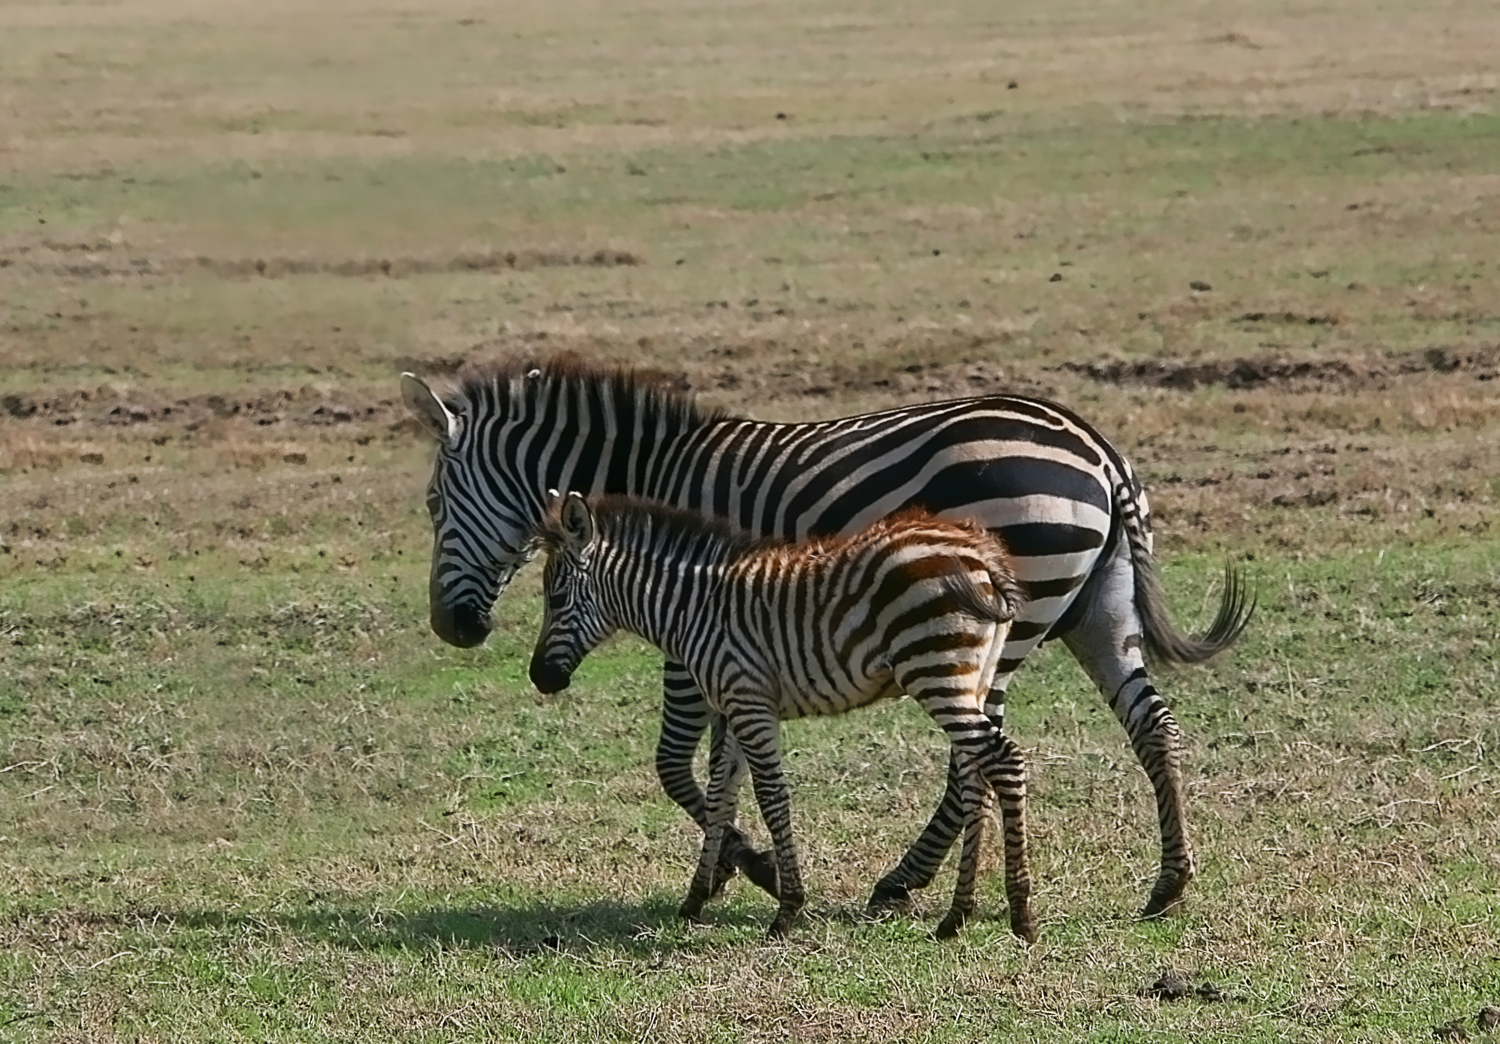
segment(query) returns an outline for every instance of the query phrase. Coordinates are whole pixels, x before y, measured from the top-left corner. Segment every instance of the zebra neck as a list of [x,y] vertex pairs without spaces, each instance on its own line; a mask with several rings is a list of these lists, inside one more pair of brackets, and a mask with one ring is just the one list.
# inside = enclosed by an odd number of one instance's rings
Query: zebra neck
[[674,555],[633,560],[628,569],[616,570],[598,579],[601,602],[607,606],[613,623],[658,647],[669,657],[685,663],[691,659],[690,639],[697,623],[716,610],[726,586],[725,564],[707,557],[697,560]]

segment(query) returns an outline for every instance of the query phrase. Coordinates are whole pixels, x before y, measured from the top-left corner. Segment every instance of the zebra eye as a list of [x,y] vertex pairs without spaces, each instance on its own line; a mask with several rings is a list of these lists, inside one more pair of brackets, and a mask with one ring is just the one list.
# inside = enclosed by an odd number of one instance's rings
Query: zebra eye
[[569,600],[567,596],[564,592],[558,591],[549,593],[547,600],[549,609],[556,611],[561,611],[567,607]]

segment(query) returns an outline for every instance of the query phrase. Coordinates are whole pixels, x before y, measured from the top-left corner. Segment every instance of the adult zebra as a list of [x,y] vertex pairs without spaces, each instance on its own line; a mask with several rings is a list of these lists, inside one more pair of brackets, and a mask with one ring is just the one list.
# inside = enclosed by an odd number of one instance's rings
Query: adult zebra
[[[1235,571],[1229,569],[1217,616],[1202,637],[1189,637],[1174,628],[1155,572],[1147,501],[1126,460],[1090,424],[1056,403],[1008,394],[917,405],[826,421],[769,424],[705,409],[646,374],[594,365],[569,356],[536,368],[510,364],[472,369],[441,397],[410,373],[403,376],[404,400],[440,444],[427,496],[435,537],[430,583],[431,627],[441,639],[463,648],[480,644],[490,632],[490,610],[517,570],[536,553],[534,534],[550,489],[631,494],[726,518],[757,534],[792,538],[856,530],[907,505],[980,522],[1002,534],[1029,595],[997,667],[985,712],[1002,724],[1007,682],[1031,650],[1046,638],[1061,638],[1096,684],[1125,730],[1155,792],[1162,847],[1160,873],[1141,914],[1155,917],[1178,903],[1195,869],[1185,818],[1177,723],[1149,677],[1146,657],[1164,664],[1199,664],[1231,646],[1248,622],[1253,604]],[[664,708],[655,766],[665,791],[703,828],[707,823],[704,795],[693,775],[691,759],[712,715],[688,673],[670,661],[664,670]],[[923,833],[871,892],[871,909],[895,907],[931,881],[962,826],[957,767],[950,761],[947,789]],[[723,858],[774,895],[774,864],[732,829],[725,838]]]
[[838,714],[906,693],[942,728],[959,760],[964,812],[964,841],[952,906],[936,931],[939,938],[953,937],[973,912],[982,829],[998,796],[1004,823],[1006,887],[1013,932],[1030,943],[1037,936],[1029,905],[1024,755],[982,711],[1009,627],[1025,597],[1002,542],[978,522],[945,520],[912,508],[850,535],[815,537],[801,543],[750,535],[724,520],[635,498],[568,494],[549,510],[538,532],[548,557],[543,581],[545,614],[528,673],[544,694],[564,690],[584,657],[618,629],[637,633],[691,671],[716,715],[704,843],[681,915],[694,920],[716,888],[718,855],[746,766],[775,848],[780,907],[768,935],[785,936],[806,902],[791,824],[790,799],[780,757],[780,720]]

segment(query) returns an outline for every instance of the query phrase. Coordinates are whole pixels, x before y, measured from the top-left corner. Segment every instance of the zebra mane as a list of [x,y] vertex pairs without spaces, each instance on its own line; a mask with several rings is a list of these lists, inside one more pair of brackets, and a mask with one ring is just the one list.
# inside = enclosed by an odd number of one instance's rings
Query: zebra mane
[[681,379],[676,379],[664,371],[596,363],[570,352],[540,362],[519,358],[469,365],[458,373],[456,386],[441,398],[449,410],[459,415],[474,413],[506,415],[517,412],[534,415],[549,404],[564,401],[589,409],[607,407],[614,418],[639,415],[643,425],[673,436],[728,417],[724,411],[699,406]]
[[[702,514],[640,497],[608,494],[587,498],[599,534],[610,542],[639,548],[645,543],[674,560],[697,562],[733,560],[744,555],[772,548],[790,546],[783,538],[756,535],[723,518]],[[560,521],[561,498],[557,498],[537,528],[536,535],[544,550],[551,551],[560,546],[563,538]]]

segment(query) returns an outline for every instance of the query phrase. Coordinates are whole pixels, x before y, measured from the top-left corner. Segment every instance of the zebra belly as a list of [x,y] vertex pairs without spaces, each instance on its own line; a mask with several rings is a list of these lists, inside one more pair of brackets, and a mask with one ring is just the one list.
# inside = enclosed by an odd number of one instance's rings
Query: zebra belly
[[747,669],[742,661],[729,666],[698,672],[689,668],[711,708],[717,713],[726,713],[731,704],[762,703],[780,720],[836,715],[879,702],[903,698],[905,693],[895,682],[892,670],[885,664],[858,677],[848,676],[836,680],[789,676],[786,672],[761,672]]
[[784,681],[779,687],[775,708],[780,719],[787,720],[809,717],[837,715],[880,702],[904,698],[905,692],[895,683],[891,670],[885,670],[858,680],[850,679],[847,685],[829,688],[807,687],[793,688],[791,683]]

